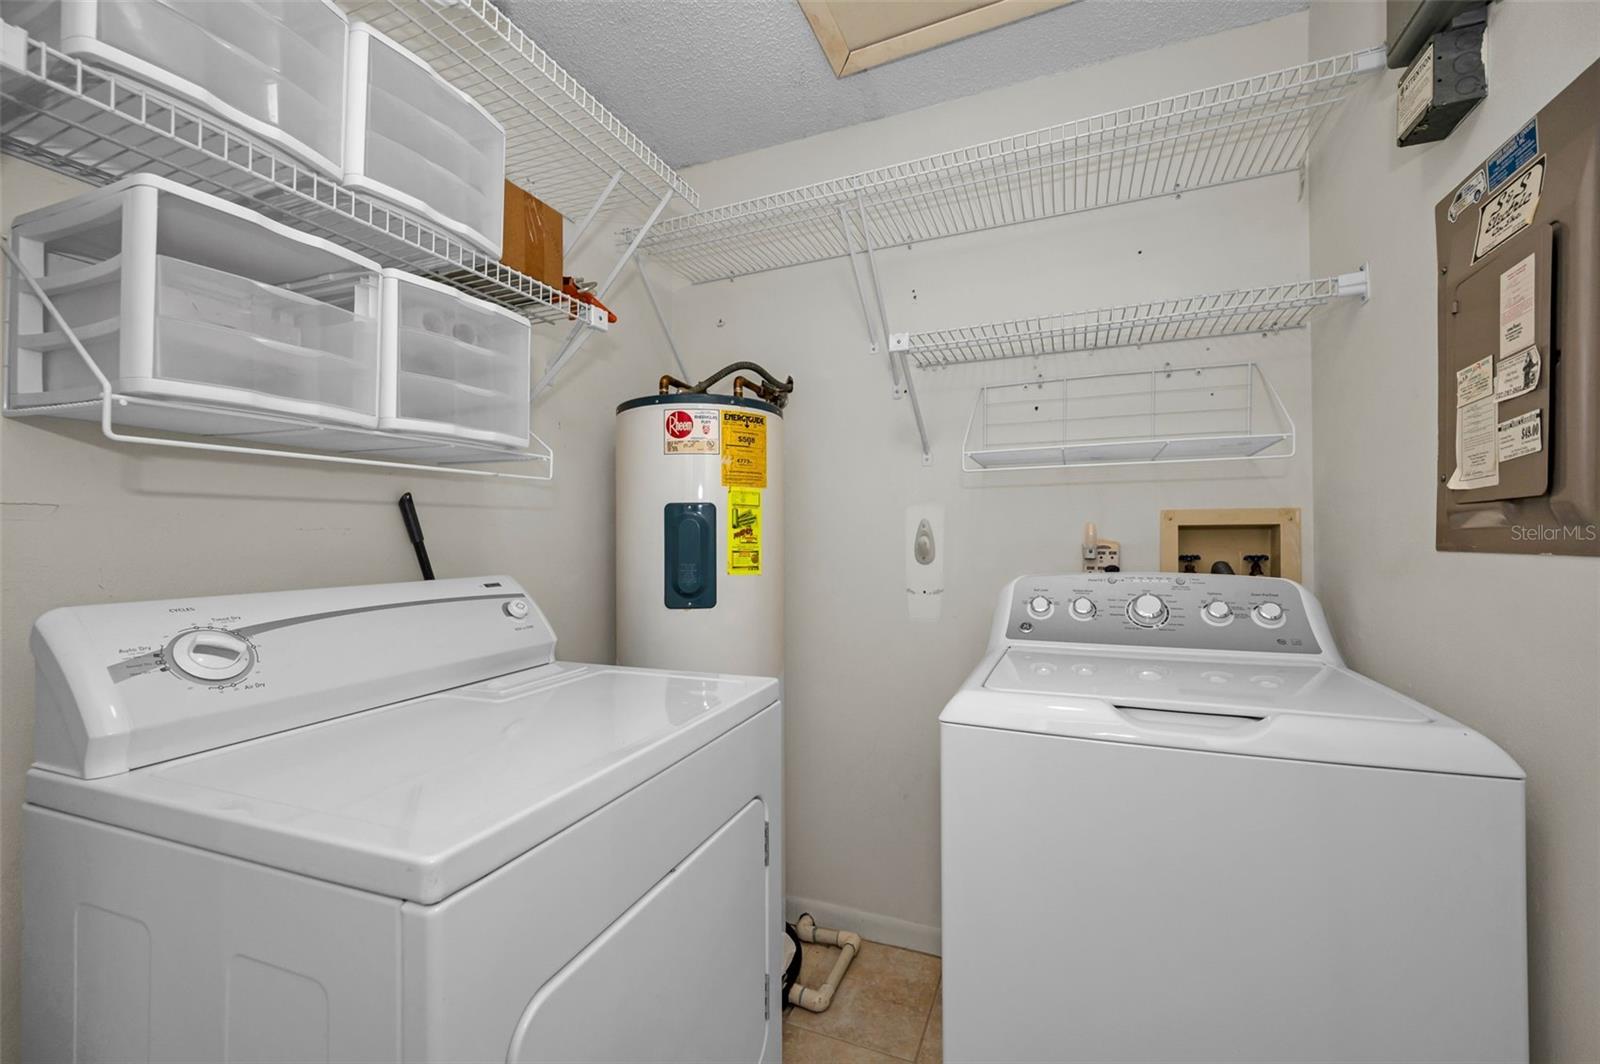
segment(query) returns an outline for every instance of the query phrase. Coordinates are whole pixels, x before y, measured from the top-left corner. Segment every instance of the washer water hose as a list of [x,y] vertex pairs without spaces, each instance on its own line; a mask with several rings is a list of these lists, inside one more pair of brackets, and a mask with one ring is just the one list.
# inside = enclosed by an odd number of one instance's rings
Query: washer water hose
[[794,388],[794,382],[792,376],[781,382],[763,367],[753,362],[742,361],[726,365],[701,381],[693,385],[668,375],[663,375],[659,382],[659,393],[666,396],[673,387],[686,395],[707,394],[711,386],[733,373],[750,372],[758,375],[762,380],[753,381],[741,376],[734,378],[733,393],[736,397],[742,397],[745,388],[753,389],[758,397],[782,410]]
[[860,936],[852,932],[819,928],[810,913],[803,913],[795,923],[795,931],[801,941],[839,947],[840,954],[824,984],[817,989],[808,988],[796,982],[788,991],[789,1003],[817,1013],[823,1012],[830,1006],[837,989],[852,961],[860,950],[861,942]]

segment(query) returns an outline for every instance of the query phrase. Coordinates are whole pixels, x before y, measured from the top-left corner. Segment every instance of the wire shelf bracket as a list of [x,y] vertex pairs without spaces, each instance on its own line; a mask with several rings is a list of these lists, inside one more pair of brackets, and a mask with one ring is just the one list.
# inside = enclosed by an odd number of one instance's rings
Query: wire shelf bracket
[[0,151],[98,186],[137,172],[150,172],[256,210],[264,215],[352,249],[387,266],[407,269],[442,281],[544,324],[575,322],[589,330],[608,327],[604,312],[500,263],[438,229],[366,195],[357,193],[235,130],[202,110],[167,99],[114,73],[101,70],[27,36],[21,27],[0,22]]
[[1364,304],[1371,294],[1368,267],[1327,278],[1026,319],[1019,319],[918,333],[892,334],[891,346],[906,351],[913,368],[932,369],[990,361],[1250,334],[1268,334],[1304,327],[1320,311],[1340,300],[1358,299]]
[[[662,195],[645,222],[624,250],[603,281],[599,283],[595,291],[596,299],[603,299],[629,261],[633,259],[642,240],[669,202],[674,192],[668,191]],[[562,368],[576,355],[593,331],[578,325],[571,330],[546,371],[533,389],[533,398],[537,398],[553,384],[555,378]],[[605,310],[595,307],[601,319],[605,320]]]
[[[58,417],[97,421],[105,439],[113,443],[390,470],[527,481],[550,481],[554,474],[554,453],[542,439],[533,434],[534,448],[519,451],[469,441],[323,423],[299,417],[114,392],[110,381],[34,276],[5,242],[0,247],[13,276],[27,285],[100,386],[100,397],[77,402],[29,407],[6,406],[5,414],[15,417]],[[538,473],[516,473],[467,467],[465,463],[514,462],[542,462]],[[119,412],[123,421],[150,428],[202,436],[198,439],[128,433],[117,427]],[[217,442],[217,436],[315,449],[305,450]]]

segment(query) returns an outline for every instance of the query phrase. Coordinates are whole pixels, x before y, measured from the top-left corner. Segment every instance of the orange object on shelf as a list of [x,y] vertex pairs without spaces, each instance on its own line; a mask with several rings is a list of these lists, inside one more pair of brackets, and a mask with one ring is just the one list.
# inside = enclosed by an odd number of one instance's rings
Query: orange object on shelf
[[567,295],[587,305],[597,307],[605,313],[610,324],[615,324],[619,320],[617,314],[595,297],[591,291],[580,286],[577,280],[571,276],[563,276],[562,281],[562,291]]

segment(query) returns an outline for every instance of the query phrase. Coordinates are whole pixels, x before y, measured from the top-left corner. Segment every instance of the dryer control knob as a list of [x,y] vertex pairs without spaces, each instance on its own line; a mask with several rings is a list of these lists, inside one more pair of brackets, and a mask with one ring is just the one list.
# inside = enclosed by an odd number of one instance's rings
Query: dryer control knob
[[1214,600],[1203,606],[1203,614],[1208,621],[1215,624],[1225,624],[1232,620],[1233,614],[1231,609],[1225,601],[1219,600]]
[[1048,616],[1053,610],[1053,601],[1042,594],[1031,597],[1028,603],[1028,612],[1038,619]]
[[232,632],[214,629],[200,629],[179,634],[168,647],[168,660],[170,665],[191,678],[210,683],[224,683],[238,679],[248,672],[254,663],[253,651],[248,641]]
[[1091,620],[1096,614],[1097,608],[1093,600],[1085,596],[1080,596],[1073,599],[1069,605],[1070,612],[1073,617],[1080,620]]
[[1257,623],[1271,627],[1276,627],[1284,622],[1284,609],[1279,603],[1269,601],[1261,603],[1254,607],[1252,614]]
[[525,619],[530,613],[529,603],[524,599],[513,599],[506,602],[502,608],[508,617],[518,620]]
[[1168,619],[1169,614],[1168,607],[1159,596],[1149,593],[1143,593],[1131,600],[1128,607],[1128,616],[1133,623],[1142,627],[1158,627]]

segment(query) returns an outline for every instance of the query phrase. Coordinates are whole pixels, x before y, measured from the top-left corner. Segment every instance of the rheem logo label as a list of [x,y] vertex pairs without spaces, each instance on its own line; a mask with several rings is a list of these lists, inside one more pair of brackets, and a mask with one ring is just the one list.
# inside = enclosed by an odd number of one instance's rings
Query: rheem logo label
[[719,454],[721,450],[721,427],[717,409],[695,410],[676,409],[665,412],[663,420],[664,432],[664,452],[668,454]]

